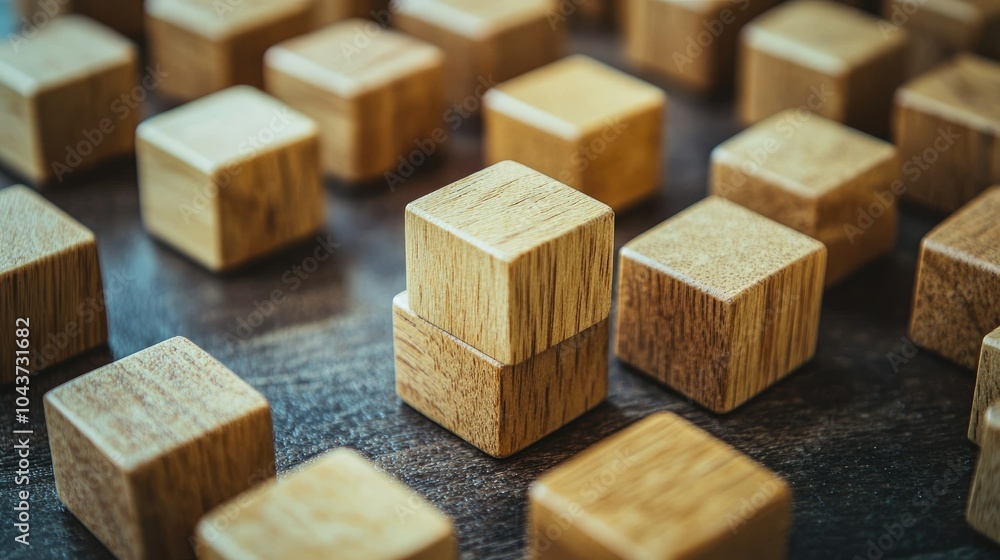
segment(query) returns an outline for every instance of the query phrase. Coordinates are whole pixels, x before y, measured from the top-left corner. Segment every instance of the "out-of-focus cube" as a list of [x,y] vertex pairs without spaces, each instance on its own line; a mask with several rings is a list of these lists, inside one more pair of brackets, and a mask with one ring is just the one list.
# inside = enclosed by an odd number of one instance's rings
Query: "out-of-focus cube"
[[1000,58],[1000,0],[883,0],[882,15],[892,27],[884,26],[886,33],[894,33],[898,29],[905,29],[911,36],[911,74],[919,74],[960,52],[967,51],[977,52],[995,59]]
[[983,339],[978,366],[977,379],[968,436],[970,440],[978,444],[981,442],[985,415],[987,410],[1000,400],[1000,326]]
[[517,161],[578,189],[618,210],[633,204],[655,192],[660,183],[667,98],[660,89],[584,56],[573,56],[553,63],[505,83],[487,93],[484,103],[485,155],[487,164],[508,160]]
[[[142,36],[144,31],[144,0],[62,0],[72,4],[73,11],[91,18],[129,37],[138,38]],[[49,0],[57,3],[60,0]],[[42,0],[36,0],[41,4]],[[234,3],[238,0],[230,0]]]
[[985,412],[981,427],[980,444],[981,448],[973,476],[973,481],[970,489],[966,514],[967,522],[976,530],[996,543],[1000,543],[1000,517],[997,513],[1000,509],[1000,404],[994,404]]

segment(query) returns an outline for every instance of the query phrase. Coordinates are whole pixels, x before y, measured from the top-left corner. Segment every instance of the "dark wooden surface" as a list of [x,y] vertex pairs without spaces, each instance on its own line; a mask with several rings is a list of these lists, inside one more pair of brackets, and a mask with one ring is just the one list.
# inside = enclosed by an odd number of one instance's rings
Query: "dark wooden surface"
[[[272,403],[279,472],[339,445],[355,447],[386,471],[418,490],[455,520],[463,558],[520,558],[524,554],[526,489],[538,475],[639,418],[659,409],[675,411],[787,478],[794,491],[794,523],[789,550],[792,558],[866,558],[871,543],[881,539],[887,558],[997,558],[999,549],[965,525],[963,512],[977,449],[965,439],[975,375],[923,351],[895,367],[890,356],[908,354],[905,336],[919,239],[941,218],[906,207],[896,251],[825,294],[818,355],[803,368],[732,414],[717,417],[611,359],[609,398],[598,409],[510,459],[494,461],[401,403],[394,393],[390,301],[404,287],[403,210],[407,202],[481,168],[477,126],[471,122],[453,137],[446,153],[392,192],[378,184],[369,195],[350,195],[334,184],[328,184],[326,234],[340,246],[296,287],[285,274],[306,263],[317,243],[307,242],[236,273],[218,278],[151,238],[140,227],[133,161],[124,161],[43,190],[44,195],[97,233],[111,329],[109,349],[96,351],[32,378],[32,548],[12,546],[13,394],[10,386],[2,388],[3,478],[0,557],[110,559],[110,555],[58,501],[54,487],[41,402],[41,393],[82,373],[176,335],[188,336],[260,390]],[[709,151],[737,131],[729,101],[700,102],[651,77],[671,93],[668,176],[655,199],[617,217],[617,246],[705,196]],[[574,32],[570,48],[621,66],[619,51],[610,32]],[[232,343],[238,327],[277,288],[286,297],[243,342]],[[886,528],[913,518],[901,534]],[[0,186],[16,180],[0,173]]]

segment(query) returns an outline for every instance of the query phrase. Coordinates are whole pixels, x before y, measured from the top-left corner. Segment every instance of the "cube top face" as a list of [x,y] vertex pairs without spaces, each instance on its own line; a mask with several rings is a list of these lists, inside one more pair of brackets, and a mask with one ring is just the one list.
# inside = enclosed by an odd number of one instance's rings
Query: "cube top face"
[[1000,214],[1000,186],[994,186],[950,216],[923,239],[923,246],[927,249],[948,254],[958,259],[992,271],[1000,276],[1000,222],[997,218]]
[[918,77],[903,85],[896,93],[896,104],[940,117],[947,121],[960,123],[976,130],[992,131],[992,134],[1000,134],[1000,103],[1000,63],[967,54],[962,54],[937,68]]
[[131,42],[109,29],[85,17],[74,15],[68,15],[53,19],[39,29],[37,35],[26,41],[21,41],[16,48],[12,45],[3,45],[0,49],[0,81],[24,95],[59,86],[71,81],[80,80],[106,69],[133,64],[137,57],[136,48]]
[[506,0],[502,2],[487,0],[399,0],[396,6],[399,13],[445,27],[457,34],[468,37],[481,38],[494,35],[534,19],[545,18],[552,8],[550,0]]
[[[267,63],[301,79],[318,85],[343,97],[350,97],[388,85],[409,76],[443,65],[443,54],[437,47],[398,32],[381,28],[371,20],[353,19],[332,25],[315,32],[282,43],[271,48],[266,55]],[[354,46],[358,36],[368,36],[371,42],[362,48]],[[367,30],[369,26],[376,26],[378,30],[375,35]]]
[[220,41],[261,28],[274,21],[304,13],[312,9],[314,2],[307,0],[242,0],[238,2],[228,3],[207,2],[202,0],[147,0],[144,6],[148,15],[174,24],[211,40]]
[[270,96],[250,86],[234,86],[160,114],[141,123],[137,130],[137,136],[193,166],[207,175],[250,158],[257,154],[277,150],[289,145],[318,136],[318,127],[312,120]]
[[[711,552],[726,547],[719,542],[738,536],[730,522],[733,516],[744,521],[745,502],[752,500],[755,506],[753,517],[768,518],[771,531],[757,538],[771,541],[784,538],[790,520],[791,492],[784,481],[750,459],[675,414],[663,412],[653,414],[597,444],[540,478],[530,489],[531,500],[551,508],[554,512],[577,513],[574,525],[585,531],[614,558],[712,558]],[[717,557],[743,557],[743,554],[721,555]],[[756,519],[745,519],[749,525]]]
[[207,514],[198,525],[198,539],[214,552],[213,558],[331,558],[336,557],[382,559],[423,558],[454,558],[456,549],[451,522],[432,505],[398,481],[378,471],[366,460],[355,452],[342,448],[325,454],[295,470],[279,481],[271,481],[249,491],[237,500],[246,504],[235,517],[225,504]]
[[505,160],[418,199],[407,206],[407,214],[417,216],[450,232],[503,261],[512,261],[549,242],[595,222],[613,219],[613,213],[609,207],[572,188],[518,163]]
[[0,277],[29,263],[70,250],[84,244],[93,244],[96,240],[94,234],[60,209],[29,188],[19,185],[0,190],[0,223],[5,224],[0,230],[0,244],[4,249],[0,254]]
[[839,75],[875,58],[883,53],[892,51],[905,45],[906,38],[904,33],[883,34],[876,19],[856,9],[828,0],[797,0],[772,9],[748,24],[743,30],[744,40],[751,48],[766,52],[780,59],[790,59],[803,66],[828,75]]
[[826,249],[822,243],[727,200],[713,196],[694,205],[641,235],[623,247],[621,254],[684,281],[724,301],[731,301],[780,270]]
[[666,105],[666,95],[658,88],[585,56],[575,54],[504,83],[487,93],[486,102],[491,109],[547,130],[554,135],[571,140],[576,140],[588,132],[607,126],[610,121]]
[[183,337],[175,337],[61,385],[46,394],[46,405],[55,407],[75,424],[114,463],[124,470],[133,470],[175,449],[196,441],[205,434],[222,428],[234,421],[257,411],[268,410],[269,406],[264,397],[202,349]]
[[[896,158],[896,149],[891,144],[818,115],[812,115],[803,122],[794,117],[798,111],[793,109],[779,113],[754,125],[713,150],[712,159],[740,169],[752,169],[748,174],[760,176],[800,196],[814,198],[828,194],[861,175]],[[766,157],[760,156],[762,146],[766,151]]]

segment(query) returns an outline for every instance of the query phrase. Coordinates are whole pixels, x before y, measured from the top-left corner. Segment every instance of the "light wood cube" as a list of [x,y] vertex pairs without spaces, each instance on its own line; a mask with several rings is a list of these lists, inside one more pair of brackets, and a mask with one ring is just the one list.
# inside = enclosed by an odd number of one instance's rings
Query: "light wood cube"
[[729,86],[733,83],[739,33],[745,24],[774,5],[778,0],[748,0],[736,2],[693,2],[689,0],[631,0],[626,3],[626,54],[634,65],[660,72],[683,85],[698,92],[707,93]]
[[738,113],[745,124],[755,123],[785,109],[801,108],[876,135],[888,132],[893,92],[906,79],[907,39],[905,33],[884,34],[878,20],[854,8],[826,0],[800,0],[776,7],[746,25],[741,33],[738,78]]
[[369,18],[375,8],[371,0],[314,0],[312,20],[314,28],[321,28],[337,22],[353,18]]
[[732,558],[785,559],[791,516],[791,490],[780,477],[673,413],[655,413],[595,445],[541,477],[529,490],[529,557],[539,560],[653,558],[698,560],[714,560]]
[[447,97],[464,115],[478,112],[482,96],[490,87],[553,61],[560,56],[565,40],[565,26],[550,17],[554,6],[552,0],[506,0],[502,2],[491,0],[399,0],[393,4],[393,25],[408,33],[438,46],[446,53],[445,68],[447,80]]
[[1000,544],[1000,481],[1000,405],[995,404],[986,411],[980,431],[980,444],[981,448],[973,476],[965,518],[974,529],[995,542]]
[[[129,37],[138,38],[144,34],[144,17],[143,0],[62,0],[67,3],[71,3],[73,11],[91,18]],[[57,2],[61,0],[53,0]]]
[[572,56],[528,73],[490,90],[484,99],[485,157],[488,164],[506,160],[517,161],[582,191],[617,210],[628,206],[655,192],[660,182],[667,98],[660,89],[584,56]]
[[892,33],[899,29],[905,29],[911,37],[911,74],[921,73],[962,51],[973,51],[995,58],[1000,58],[1000,0],[952,0],[948,1],[904,0],[882,0],[882,16],[892,27],[883,26],[887,33]]
[[618,357],[714,412],[730,412],[813,357],[816,348],[827,253],[822,243],[720,197],[709,197],[636,238],[621,248],[616,353]]
[[[95,237],[92,232],[36,193],[22,185],[0,190],[0,288],[0,320],[5,326],[0,337],[0,360],[9,366],[0,369],[0,384],[13,382],[15,377],[30,374],[107,342],[107,325],[100,268]],[[28,354],[18,354],[17,340],[29,338]]]
[[274,451],[270,408],[264,397],[204,351],[186,339],[177,337],[156,345],[59,386],[45,395],[45,414],[57,491],[61,502],[119,559],[194,558],[190,540],[198,520],[206,511],[274,475]]
[[375,559],[447,560],[457,558],[457,542],[451,521],[422,497],[388,475],[377,470],[365,459],[352,450],[342,448],[327,453],[296,469],[278,481],[267,482],[212,510],[198,523],[196,541],[199,558],[210,560],[263,560],[325,558],[368,560]]
[[905,197],[922,205],[945,212],[952,212],[973,198],[989,186],[1000,182],[1000,103],[997,98],[1000,87],[1000,63],[968,55],[962,55],[948,63],[907,83],[898,90],[895,101],[894,134],[903,163],[902,170],[908,184]]
[[442,426],[493,457],[506,457],[523,449],[593,408],[605,398],[607,389],[608,343],[608,318],[601,322],[521,363],[509,365],[497,361],[415,314],[410,307],[405,292],[394,297],[393,307],[396,371],[396,390],[402,400]]
[[1000,220],[1000,186],[988,190],[939,225],[924,237],[921,245],[910,326],[910,336],[914,343],[970,369],[976,369],[982,340],[1000,324]]
[[311,119],[263,93],[247,86],[236,86],[161,114],[142,123],[138,131],[137,153],[140,205],[145,229],[212,271],[231,269],[309,236],[323,225],[324,197],[321,180],[317,126]]
[[414,313],[503,364],[518,364],[606,319],[610,314],[614,215],[609,207],[557,181],[515,162],[501,162],[409,203],[405,215],[406,272],[409,302]]
[[46,24],[54,17],[70,13],[74,7],[72,0],[11,0],[5,8],[9,7],[14,18],[12,28],[16,32],[30,26],[38,26]]
[[263,88],[263,57],[266,50],[277,43],[312,30],[312,0],[241,0],[230,3],[199,0],[149,0],[145,3],[147,14],[146,22],[150,61],[170,74],[160,87],[160,92],[175,99],[190,100],[239,84]]
[[29,39],[5,41],[0,47],[0,105],[6,108],[0,112],[0,162],[32,182],[62,181],[72,174],[111,159],[132,153],[135,129],[140,111],[130,105],[136,102],[129,97],[136,84],[137,53],[133,44],[114,32],[84,17],[67,14],[49,21]]
[[[442,106],[444,102],[443,53],[434,46],[379,26],[371,20],[351,19],[272,47],[266,54],[265,71],[268,91],[315,120],[320,126],[323,166],[328,173],[348,181],[363,181],[381,177],[400,166],[400,159],[421,148],[420,142],[428,142],[436,150],[440,136],[444,137]],[[366,37],[368,42],[361,48],[355,46],[358,37]]]
[[898,155],[893,145],[814,114],[803,118],[796,110],[788,110],[760,122],[717,147],[712,153],[710,191],[823,242],[828,250],[826,286],[835,284],[875,258],[890,251],[896,243],[898,197],[905,187],[900,178]]
[[989,408],[1000,400],[1000,326],[983,339],[978,366],[977,378],[969,429],[968,435],[969,439],[977,444],[981,444],[984,421],[984,416]]

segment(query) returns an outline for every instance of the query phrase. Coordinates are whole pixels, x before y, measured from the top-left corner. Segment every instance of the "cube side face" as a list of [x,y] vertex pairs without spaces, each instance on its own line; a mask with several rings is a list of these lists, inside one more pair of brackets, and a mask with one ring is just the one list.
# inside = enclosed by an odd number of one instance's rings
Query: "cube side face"
[[[737,109],[741,120],[747,124],[755,123],[786,109],[804,109],[839,122],[846,120],[848,96],[847,85],[843,76],[831,76],[800,65],[790,60],[783,59],[763,51],[748,43],[744,34],[740,48],[740,56]],[[781,84],[781,91],[774,91],[775,84]]]
[[727,400],[723,412],[728,412],[755,396],[812,358],[816,350],[826,267],[826,249],[815,252],[776,272],[764,281],[743,294],[734,303],[733,327],[729,361]]
[[721,154],[718,147],[712,158],[710,176],[710,194],[730,200],[773,220],[812,237],[817,238],[820,232],[820,217],[819,200],[814,197],[807,197],[796,191],[785,188],[758,174],[744,172],[743,162]]
[[396,391],[402,400],[429,418],[490,455],[503,456],[510,454],[500,438],[501,422],[500,402],[501,396],[501,379],[510,368],[489,360],[451,335],[418,316],[410,309],[404,292],[395,298],[393,308],[393,320]]
[[929,245],[925,238],[920,253],[909,332],[912,339],[918,346],[928,349],[969,369],[976,369],[983,337],[1000,325],[1000,289],[995,272],[974,265],[959,259],[935,245]]
[[579,190],[584,191],[582,166],[584,161],[573,159],[579,157],[579,146],[578,142],[559,137],[536,125],[494,109],[490,106],[490,97],[487,96],[483,111],[484,127],[484,158],[487,164],[491,165],[507,160],[517,161]]
[[968,436],[971,441],[981,445],[986,423],[985,414],[992,404],[1000,400],[1000,327],[984,338],[980,354],[977,376]]
[[237,165],[239,173],[226,169],[212,181],[216,184],[222,184],[228,179],[230,185],[220,191],[217,200],[221,241],[221,268],[225,269],[237,266],[301,239],[317,231],[323,223],[325,204],[319,160],[319,138],[314,134],[294,142],[254,153],[247,159]]
[[60,500],[116,557],[123,559],[143,559],[141,529],[137,521],[141,504],[136,501],[126,474],[105,451],[101,449],[65,416],[57,399],[48,396],[44,401],[46,422],[57,493]]
[[73,172],[93,167],[107,160],[130,154],[134,151],[136,128],[140,119],[141,107],[131,108],[123,102],[136,86],[137,65],[134,56],[130,63],[111,68],[82,80],[68,83],[57,88],[39,93],[36,101],[42,135],[42,156],[48,169],[46,175],[60,181]]
[[[504,82],[554,61],[560,57],[565,39],[564,25],[559,24],[557,18],[550,19],[542,15],[502,30],[487,39],[481,52],[479,77],[486,77],[494,83]],[[524,47],[531,44],[530,48]]]
[[230,65],[230,57],[228,45],[214,42],[198,33],[147,13],[146,24],[150,62],[165,73],[166,77],[160,86],[160,90],[164,95],[181,100],[192,100],[223,89],[235,83],[234,73]]
[[896,90],[909,76],[907,66],[908,51],[905,43],[886,44],[886,48],[876,56],[851,70],[847,79],[842,122],[874,135],[885,136],[890,130],[893,101]]
[[1000,426],[997,419],[997,409],[993,408],[987,412],[980,440],[981,450],[974,470],[972,485],[970,489],[966,514],[967,522],[977,531],[996,542],[1000,542],[1000,482]]
[[42,150],[40,119],[36,97],[26,97],[16,91],[8,84],[0,82],[0,104],[6,109],[0,113],[0,161],[29,180],[36,183],[44,182],[49,173],[48,163],[44,158]]
[[507,456],[517,452],[564,426],[602,402],[607,394],[609,318],[524,362],[504,369],[499,377],[500,385],[500,428],[501,456]]
[[602,543],[581,527],[578,521],[583,511],[578,507],[563,512],[558,508],[551,507],[546,501],[530,496],[528,506],[527,557],[533,560],[562,560],[586,558],[593,560],[620,560],[621,556],[610,550]]
[[303,4],[300,9],[288,13],[279,18],[268,21],[229,38],[227,46],[229,51],[232,76],[232,83],[226,85],[243,84],[260,88],[264,88],[263,69],[264,55],[268,48],[281,42],[306,33],[313,27],[310,18],[312,11],[308,4]]
[[272,421],[269,407],[264,406],[248,412],[243,416],[178,448],[169,449],[153,460],[128,473],[129,490],[139,504],[136,521],[141,529],[142,558],[194,558],[191,537],[195,531],[195,526],[205,513],[253,486],[274,476],[275,472]]
[[[0,335],[0,340],[4,345],[0,357],[13,365],[15,358],[15,319],[22,318],[30,320],[31,345],[35,350],[34,361],[29,369],[42,370],[107,342],[108,332],[106,314],[103,304],[103,288],[96,242],[92,240],[67,248],[54,255],[41,258],[0,276],[0,320],[11,326]],[[11,367],[0,376],[0,384],[14,381],[15,373]]]
[[393,14],[393,25],[400,30],[438,47],[444,52],[444,71],[446,79],[446,98],[448,102],[463,105],[472,97],[476,102],[473,111],[478,108],[480,100],[486,89],[502,81],[496,77],[476,94],[476,89],[479,85],[479,78],[490,79],[489,73],[484,74],[480,60],[483,46],[472,39],[458,34],[416,14],[401,11]]
[[639,257],[626,247],[621,253],[615,353],[619,358],[713,411],[725,411],[735,398],[728,393],[730,386],[727,376],[732,366],[734,310],[730,304],[641,261]]
[[140,132],[136,147],[141,216],[145,228],[156,237],[166,242],[209,269],[219,269],[223,266],[222,231],[220,213],[219,196],[235,178],[237,169],[225,170],[213,176],[208,175],[164,149],[152,140],[144,138]]

